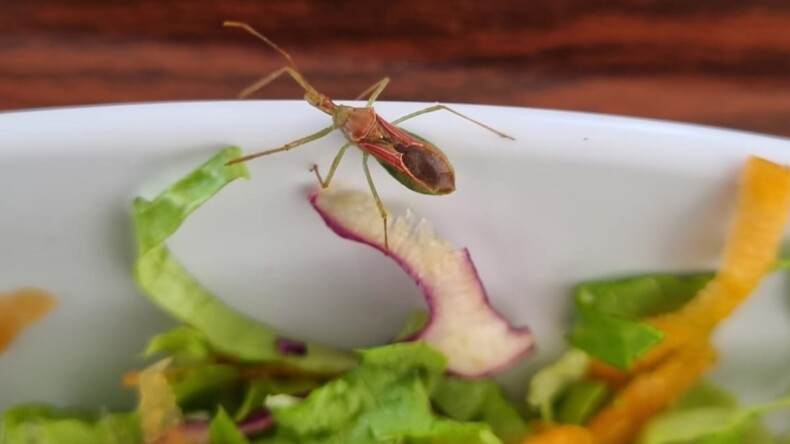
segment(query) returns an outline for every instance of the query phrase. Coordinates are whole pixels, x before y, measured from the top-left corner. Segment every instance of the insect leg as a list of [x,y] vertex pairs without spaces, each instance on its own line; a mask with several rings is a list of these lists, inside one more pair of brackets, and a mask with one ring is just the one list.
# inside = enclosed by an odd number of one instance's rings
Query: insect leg
[[255,158],[277,153],[287,151],[310,142],[324,137],[333,131],[337,129],[337,128],[334,124],[315,133],[291,142],[279,148],[262,151],[229,161],[226,165],[230,165],[250,160]]
[[374,185],[370,172],[368,164],[368,160],[370,155],[368,152],[363,152],[363,166],[367,181],[383,222],[384,232],[384,239],[385,251],[389,252],[388,239],[388,225],[387,220],[388,218],[387,213]]
[[515,140],[513,137],[499,131],[488,126],[444,105],[438,104],[409,114],[399,118],[391,122],[394,126],[406,120],[425,114],[441,110],[444,110],[449,112],[468,121],[484,128],[506,139]]
[[325,180],[321,177],[317,164],[314,164],[311,169],[315,174],[322,188],[327,188],[331,181],[345,152],[352,144],[350,141],[340,148],[332,163],[328,173]]
[[372,85],[368,88],[355,99],[360,100],[369,94],[370,96],[367,103],[366,107],[371,107],[374,102],[383,91],[386,87],[390,81],[389,77],[384,77],[384,78]]

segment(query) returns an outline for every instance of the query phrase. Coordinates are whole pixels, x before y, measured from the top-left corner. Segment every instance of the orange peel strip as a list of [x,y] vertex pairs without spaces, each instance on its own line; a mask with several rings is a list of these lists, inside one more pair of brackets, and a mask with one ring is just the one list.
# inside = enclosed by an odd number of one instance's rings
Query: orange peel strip
[[617,388],[622,386],[628,382],[632,375],[628,371],[624,371],[614,367],[598,359],[591,359],[587,371],[586,376],[589,378],[601,381],[609,385],[610,388]]
[[6,350],[17,337],[26,329],[49,313],[57,304],[56,299],[50,294],[38,288],[23,288],[0,296],[0,353]]

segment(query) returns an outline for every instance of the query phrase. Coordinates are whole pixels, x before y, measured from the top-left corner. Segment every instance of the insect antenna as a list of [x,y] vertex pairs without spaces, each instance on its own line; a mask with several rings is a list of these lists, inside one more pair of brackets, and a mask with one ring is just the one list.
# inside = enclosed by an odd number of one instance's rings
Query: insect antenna
[[264,42],[284,57],[292,68],[297,69],[297,67],[293,59],[290,54],[281,48],[275,43],[246,23],[233,21],[225,21],[222,26],[229,27],[234,27],[242,29],[246,31]]
[[[234,21],[225,21],[222,26],[229,27],[240,28],[259,39],[276,51],[286,59],[287,67],[274,73],[266,78],[262,79],[254,86],[256,90],[273,80],[280,75],[285,72],[292,76],[303,88],[310,95],[316,97],[321,96],[315,88],[303,77],[291,55],[267,37],[246,23]],[[253,89],[251,86],[248,90]]]

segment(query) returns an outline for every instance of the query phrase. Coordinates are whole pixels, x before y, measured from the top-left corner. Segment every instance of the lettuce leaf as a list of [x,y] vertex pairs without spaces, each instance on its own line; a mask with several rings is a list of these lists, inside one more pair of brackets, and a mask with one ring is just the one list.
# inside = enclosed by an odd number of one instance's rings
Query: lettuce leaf
[[211,443],[232,444],[248,444],[249,441],[226,412],[224,409],[220,408],[218,412],[212,420],[209,429]]
[[664,339],[662,331],[639,319],[677,310],[696,295],[713,277],[713,273],[699,273],[686,275],[652,274],[613,280],[604,280],[585,282],[577,286],[574,297],[576,317],[568,338],[573,346],[588,353],[592,356],[619,369],[628,369],[636,358],[641,356]]
[[315,343],[305,343],[305,353],[295,354],[281,352],[276,345],[282,338],[272,329],[233,310],[200,285],[172,255],[164,243],[180,226],[188,216],[229,183],[239,178],[247,177],[247,171],[243,164],[225,166],[228,161],[241,155],[239,148],[227,148],[171,186],[151,202],[139,196],[133,203],[133,218],[139,254],[134,267],[134,275],[138,284],[151,301],[175,318],[197,329],[216,352],[244,361],[285,363],[309,371],[339,373],[354,367],[358,360],[353,354]]
[[178,404],[187,410],[197,410],[206,409],[213,410],[218,404],[231,408],[239,403],[242,395],[243,383],[241,371],[237,368],[226,364],[206,364],[183,372],[183,375],[169,378],[169,382],[176,397]]
[[760,444],[770,444],[778,442],[759,421],[760,416],[771,411],[790,408],[790,396],[766,403],[747,407],[739,407],[734,397],[717,388],[704,384],[691,391],[672,408],[654,418],[644,429],[639,439],[639,444],[735,444],[739,443]]
[[0,427],[0,444],[26,444],[30,443],[43,444],[139,444],[142,440],[139,418],[135,413],[123,413],[92,415],[80,411],[60,410],[50,406],[32,404],[13,407],[5,412]]
[[641,356],[664,339],[664,333],[659,329],[645,322],[630,318],[614,315],[583,307],[577,307],[576,318],[569,334],[568,338],[573,347],[586,352],[590,355],[619,369],[629,369],[634,360]]
[[670,411],[675,411],[709,407],[722,407],[733,408],[738,407],[738,400],[730,393],[706,381],[702,381],[687,392],[671,406]]
[[365,444],[398,442],[425,443],[457,442],[494,444],[501,442],[484,423],[460,422],[438,416],[432,410],[430,394],[438,385],[446,368],[446,359],[439,353],[420,341],[393,345],[361,351],[362,364],[347,374],[315,390],[301,402],[284,406],[269,404],[278,425],[276,435],[271,442],[297,442],[307,444]]
[[586,352],[576,349],[570,349],[560,356],[557,361],[542,368],[530,380],[526,397],[527,405],[539,414],[540,418],[546,421],[555,421],[555,404],[571,385],[585,378],[590,360]]
[[409,314],[406,321],[401,329],[395,337],[396,342],[411,340],[415,335],[423,331],[430,321],[430,314],[424,310],[416,310]]
[[640,318],[652,316],[677,310],[690,300],[714,277],[713,273],[706,272],[685,275],[657,274],[644,275],[614,280],[589,281],[578,286],[575,293],[575,301],[577,306],[586,307],[609,314],[634,318]]
[[464,422],[482,422],[490,425],[493,432],[505,443],[521,442],[528,433],[527,424],[513,403],[507,399],[501,387],[494,381],[490,379],[474,380],[461,379],[453,377],[447,377],[440,381],[431,398],[438,411],[452,419]]
[[611,390],[606,383],[600,381],[588,380],[582,380],[571,385],[567,388],[566,392],[559,402],[557,408],[557,414],[558,422],[566,424],[584,425],[606,402],[611,394]]
[[234,415],[234,419],[238,421],[242,420],[257,410],[264,408],[267,397],[278,395],[304,395],[321,386],[321,382],[315,379],[297,377],[285,378],[279,378],[270,378],[254,380],[248,384],[243,401],[241,405]]
[[143,356],[149,358],[158,355],[164,355],[172,358],[174,364],[178,365],[202,363],[211,360],[214,356],[214,352],[211,348],[206,337],[197,329],[187,326],[178,326],[166,332],[156,335],[150,339]]

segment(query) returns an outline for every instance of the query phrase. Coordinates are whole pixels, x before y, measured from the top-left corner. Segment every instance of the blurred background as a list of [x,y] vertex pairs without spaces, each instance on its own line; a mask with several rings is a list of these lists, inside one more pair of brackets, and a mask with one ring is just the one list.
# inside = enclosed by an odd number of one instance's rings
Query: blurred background
[[[40,107],[125,102],[232,98],[251,81],[283,65],[283,59],[242,30],[222,28],[223,19],[247,21],[290,52],[317,89],[336,99],[350,99],[385,75],[393,79],[381,100],[460,102],[589,111],[685,121],[790,136],[790,1],[784,0],[537,0],[526,1],[438,0],[369,1],[359,0],[139,0],[0,0],[0,111]],[[301,91],[294,83],[283,78],[255,96],[259,98],[301,98]]]

